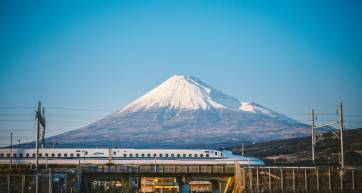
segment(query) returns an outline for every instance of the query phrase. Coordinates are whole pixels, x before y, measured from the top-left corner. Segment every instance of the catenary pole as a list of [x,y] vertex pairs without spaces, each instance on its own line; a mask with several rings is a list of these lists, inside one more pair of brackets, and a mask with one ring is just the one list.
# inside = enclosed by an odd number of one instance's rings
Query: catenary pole
[[311,112],[312,116],[312,124],[311,129],[312,137],[311,135],[312,139],[312,161],[314,165],[315,162],[315,153],[316,137],[316,133],[315,118],[315,113],[313,108]]
[[12,168],[12,162],[13,152],[12,154],[13,150],[12,152],[13,148],[12,141],[13,136],[13,132],[11,132],[10,135],[10,171]]
[[341,153],[340,151],[341,156],[340,165],[343,172],[344,168],[344,141],[343,134],[344,130],[343,113],[343,103],[340,103],[339,112],[340,118],[340,122],[339,120],[340,124],[340,149]]

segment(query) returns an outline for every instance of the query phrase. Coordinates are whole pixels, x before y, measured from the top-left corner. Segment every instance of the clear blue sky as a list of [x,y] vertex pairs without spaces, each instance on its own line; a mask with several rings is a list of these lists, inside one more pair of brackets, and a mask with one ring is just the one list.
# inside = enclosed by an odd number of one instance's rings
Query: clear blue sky
[[[49,135],[80,127],[102,117],[132,101],[174,74],[195,76],[212,86],[243,101],[253,101],[302,121],[308,122],[310,109],[314,108],[321,113],[335,113],[336,106],[342,100],[345,104],[346,118],[350,127],[362,127],[362,20],[362,1],[204,1],[200,0],[180,1],[136,1],[40,1],[32,1],[2,0],[0,4],[0,121],[0,142],[5,143],[11,129],[16,137],[24,141],[32,139],[34,125],[32,121],[34,109],[25,107],[35,106],[38,99],[42,100],[46,107],[47,112]],[[106,111],[79,111],[84,108],[93,109],[101,109]],[[75,108],[79,110],[62,110],[55,107]],[[327,120],[331,117],[320,117]]]

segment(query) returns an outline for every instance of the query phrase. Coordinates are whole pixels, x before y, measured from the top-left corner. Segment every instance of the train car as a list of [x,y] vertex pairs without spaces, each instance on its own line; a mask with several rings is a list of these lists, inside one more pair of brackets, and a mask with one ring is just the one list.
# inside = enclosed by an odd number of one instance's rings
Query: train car
[[[144,149],[104,148],[39,148],[38,159],[39,164],[54,164],[65,165],[69,164],[73,165],[78,164],[187,164],[233,164],[235,163],[245,165],[264,165],[263,161],[255,158],[236,155],[228,151],[222,151],[206,149]],[[0,149],[0,164],[35,164],[36,160],[36,149],[20,148],[13,149],[9,148]]]

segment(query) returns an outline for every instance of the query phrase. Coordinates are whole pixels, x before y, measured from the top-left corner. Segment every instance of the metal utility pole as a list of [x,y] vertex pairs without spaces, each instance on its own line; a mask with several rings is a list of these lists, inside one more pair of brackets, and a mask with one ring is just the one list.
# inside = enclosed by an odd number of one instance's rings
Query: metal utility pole
[[312,159],[314,165],[315,162],[315,153],[316,137],[316,132],[315,117],[315,113],[313,108],[311,112],[312,114],[312,124],[311,129],[312,137],[311,135],[312,139]]
[[341,156],[340,165],[343,172],[344,169],[344,149],[343,132],[344,128],[343,115],[343,103],[340,103],[339,109],[340,121],[339,120],[340,126],[340,152]]
[[45,129],[45,122],[44,113],[44,109],[41,108],[41,103],[42,102],[38,101],[38,107],[36,112],[36,116],[35,117],[37,122],[36,127],[36,140],[35,144],[36,148],[36,183],[36,193],[40,192],[39,191],[38,186],[39,185],[38,182],[39,162],[39,157],[38,159],[39,151],[39,132],[41,125],[44,131]]
[[36,112],[36,116],[35,117],[37,121],[36,128],[36,162],[36,169],[38,169],[38,163],[39,145],[39,131],[41,126],[42,128],[42,146],[44,146],[45,125],[44,108],[41,107],[41,103],[39,100],[38,105],[38,107]]
[[[36,132],[35,130],[36,134],[35,140],[36,156],[36,162],[35,167],[36,165],[36,170],[38,170],[38,157],[39,151],[38,147],[39,139],[39,130],[40,124],[38,118],[38,110],[36,113],[37,124],[36,122]],[[38,109],[39,111],[39,107],[38,105]]]
[[332,125],[338,125],[338,122],[340,127],[339,131],[339,135],[335,132],[332,133],[340,140],[340,157],[339,161],[340,167],[340,175],[343,175],[344,167],[345,166],[344,159],[344,140],[343,133],[344,129],[343,112],[343,103],[341,102],[339,106],[337,108],[337,115],[339,115],[339,121],[334,122],[320,126],[316,126],[316,115],[314,111],[314,109],[312,109],[312,155],[312,159],[314,164],[315,162],[315,148],[317,141],[317,128],[319,128]]
[[12,159],[13,155],[12,151],[13,145],[12,144],[13,132],[11,132],[10,135],[10,171],[12,168]]
[[43,121],[44,119],[44,124],[42,124],[42,148],[44,148],[45,144],[45,117],[44,106],[42,109],[42,115],[41,113],[42,117]]

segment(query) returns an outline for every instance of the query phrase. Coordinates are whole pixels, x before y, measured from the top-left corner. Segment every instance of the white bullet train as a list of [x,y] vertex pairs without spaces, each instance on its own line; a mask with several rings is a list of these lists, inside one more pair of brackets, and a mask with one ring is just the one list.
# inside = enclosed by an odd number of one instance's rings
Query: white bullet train
[[[138,164],[199,164],[230,164],[253,165],[264,165],[263,161],[255,158],[242,156],[233,154],[229,151],[223,151],[204,149],[138,149],[92,148],[40,148],[38,156],[39,164],[53,164],[64,165],[87,164]],[[2,148],[0,151],[0,165],[11,164],[35,164],[36,156],[36,149],[20,148],[13,149],[9,148]]]

